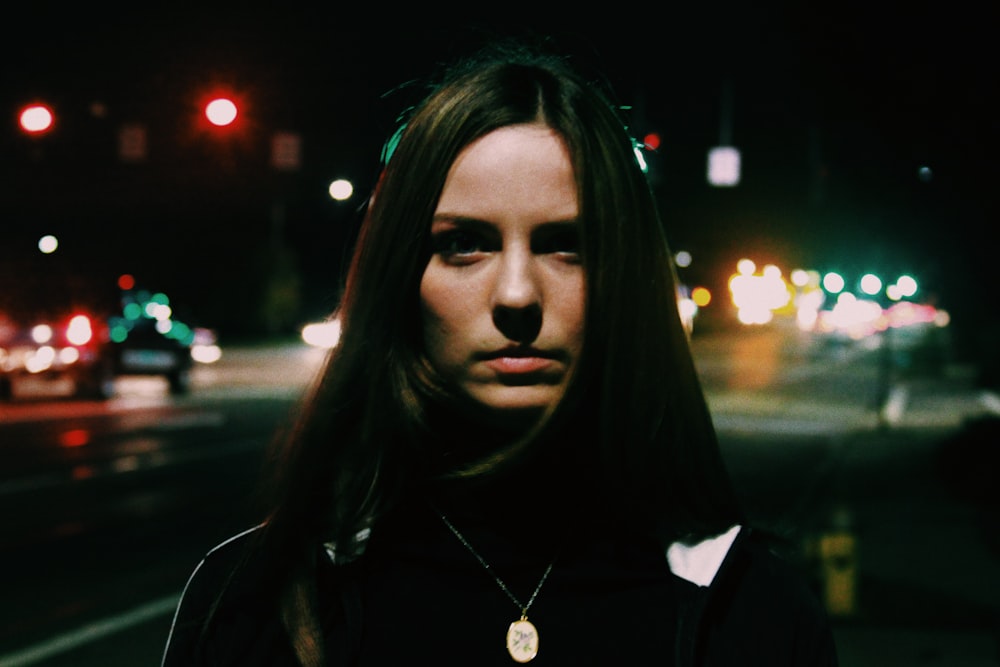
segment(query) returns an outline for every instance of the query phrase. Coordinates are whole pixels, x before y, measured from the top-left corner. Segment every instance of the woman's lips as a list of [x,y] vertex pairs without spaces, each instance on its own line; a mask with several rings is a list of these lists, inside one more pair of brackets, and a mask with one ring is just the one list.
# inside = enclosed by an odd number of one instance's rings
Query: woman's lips
[[554,363],[553,359],[540,356],[497,356],[489,359],[485,362],[488,367],[501,374],[517,374],[536,373],[545,370]]

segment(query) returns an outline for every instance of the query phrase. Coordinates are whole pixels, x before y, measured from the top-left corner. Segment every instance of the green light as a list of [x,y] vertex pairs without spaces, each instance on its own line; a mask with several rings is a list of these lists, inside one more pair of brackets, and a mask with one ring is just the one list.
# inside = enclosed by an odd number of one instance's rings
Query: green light
[[119,324],[114,326],[110,330],[109,335],[112,342],[119,343],[123,342],[127,339],[129,331],[128,327]]
[[183,343],[188,345],[192,343],[194,338],[193,331],[184,323],[175,321],[172,329],[170,333],[170,336]]
[[123,311],[124,317],[129,320],[137,320],[143,315],[143,311],[140,305],[136,303],[129,303],[124,306]]

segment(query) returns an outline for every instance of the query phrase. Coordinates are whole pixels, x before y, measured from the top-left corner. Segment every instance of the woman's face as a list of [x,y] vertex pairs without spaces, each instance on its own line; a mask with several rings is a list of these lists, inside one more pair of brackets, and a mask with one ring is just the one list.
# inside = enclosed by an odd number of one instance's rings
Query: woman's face
[[432,255],[422,277],[420,292],[426,353],[434,368],[472,399],[511,427],[536,418],[541,411],[560,400],[583,345],[585,278],[578,247],[578,205],[574,175],[567,148],[560,136],[549,128],[535,124],[509,126],[494,131],[465,147],[451,166],[431,224]]

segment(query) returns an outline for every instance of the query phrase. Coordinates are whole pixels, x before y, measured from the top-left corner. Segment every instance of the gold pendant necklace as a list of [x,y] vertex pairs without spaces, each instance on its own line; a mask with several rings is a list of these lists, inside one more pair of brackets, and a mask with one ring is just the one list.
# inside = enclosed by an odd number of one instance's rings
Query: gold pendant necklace
[[554,565],[555,559],[550,562],[526,604],[522,605],[505,584],[493,571],[490,566],[457,529],[444,515],[438,512],[441,519],[462,544],[466,547],[485,569],[492,574],[496,582],[511,600],[521,611],[520,618],[512,622],[507,630],[506,641],[507,650],[514,661],[521,663],[526,663],[537,657],[539,646],[539,637],[537,629],[527,618],[527,611],[533,603]]

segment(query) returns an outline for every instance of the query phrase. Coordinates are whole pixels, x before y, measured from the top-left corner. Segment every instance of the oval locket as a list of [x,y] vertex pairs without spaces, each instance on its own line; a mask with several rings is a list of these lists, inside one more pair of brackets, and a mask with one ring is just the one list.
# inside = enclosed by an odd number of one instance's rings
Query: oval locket
[[538,652],[539,639],[537,630],[533,624],[524,617],[511,623],[507,632],[506,643],[508,652],[517,663],[526,663],[535,658]]

